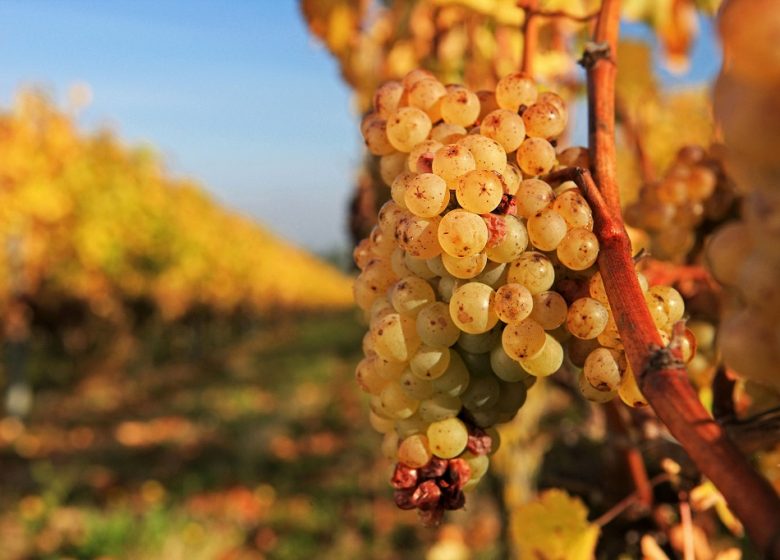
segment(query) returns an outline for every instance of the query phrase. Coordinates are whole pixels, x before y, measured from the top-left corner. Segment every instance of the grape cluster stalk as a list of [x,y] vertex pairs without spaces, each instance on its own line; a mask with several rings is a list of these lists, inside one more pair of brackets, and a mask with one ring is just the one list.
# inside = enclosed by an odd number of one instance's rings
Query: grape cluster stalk
[[[600,251],[591,208],[574,181],[553,178],[557,169],[589,166],[587,150],[577,147],[557,151],[557,140],[566,127],[568,115],[564,101],[554,92],[540,91],[534,82],[520,72],[503,77],[493,91],[472,91],[462,85],[444,85],[428,72],[415,69],[400,81],[383,84],[375,93],[372,111],[360,125],[368,150],[378,158],[382,176],[392,197],[380,209],[374,229],[354,250],[354,260],[361,271],[354,284],[355,299],[370,326],[363,342],[365,357],[355,370],[359,385],[371,397],[369,423],[384,436],[382,448],[387,457],[397,463],[392,480],[398,507],[419,510],[425,522],[437,524],[445,510],[463,507],[466,493],[482,478],[499,443],[495,426],[513,419],[537,379],[554,374],[565,365],[579,372],[579,386],[586,398],[602,404],[617,397],[630,406],[647,405],[628,362],[596,262]],[[685,311],[681,295],[668,286],[649,287],[642,274],[636,275],[660,338],[667,344]],[[685,335],[678,337],[683,359],[692,359],[694,344]]]

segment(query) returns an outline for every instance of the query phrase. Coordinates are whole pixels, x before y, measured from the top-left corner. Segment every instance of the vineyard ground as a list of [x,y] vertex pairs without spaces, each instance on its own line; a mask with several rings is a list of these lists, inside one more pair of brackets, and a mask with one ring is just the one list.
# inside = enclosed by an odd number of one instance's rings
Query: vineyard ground
[[379,438],[366,423],[366,405],[352,379],[363,330],[350,311],[339,314],[304,316],[256,327],[206,356],[178,352],[157,363],[137,358],[144,345],[130,339],[124,352],[91,365],[72,387],[52,386],[37,389],[33,411],[25,426],[6,417],[0,425],[0,559],[89,558],[253,558],[418,558],[435,534],[417,527],[415,516],[395,510],[386,481],[388,467],[375,453]]

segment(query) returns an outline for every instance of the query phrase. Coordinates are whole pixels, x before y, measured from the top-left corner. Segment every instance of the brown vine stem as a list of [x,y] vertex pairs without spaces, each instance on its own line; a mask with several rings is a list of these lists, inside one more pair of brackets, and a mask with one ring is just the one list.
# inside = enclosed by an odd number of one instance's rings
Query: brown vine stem
[[615,109],[623,132],[629,144],[633,146],[636,155],[641,181],[644,186],[656,180],[656,172],[652,162],[649,157],[642,138],[640,124],[634,119],[624,101],[616,97],[615,102]]
[[617,44],[620,16],[620,0],[603,0],[600,12],[597,18],[593,41],[586,45],[582,63],[587,71],[589,150],[595,179],[609,208],[617,215],[620,210],[619,191],[616,180],[615,113],[615,88],[617,69]]
[[643,457],[640,451],[632,440],[632,435],[620,408],[613,401],[604,406],[608,423],[611,430],[620,436],[618,446],[622,451],[626,466],[634,484],[637,502],[644,507],[649,509],[653,501],[652,487],[649,481]]
[[699,468],[717,487],[734,513],[743,523],[757,548],[768,558],[780,558],[780,499],[768,482],[754,470],[722,428],[705,410],[690,383],[678,349],[664,347],[644,300],[631,256],[631,246],[621,216],[616,171],[614,116],[617,41],[619,32],[620,0],[604,0],[596,25],[594,40],[586,50],[583,60],[588,76],[590,150],[596,184],[588,171],[576,170],[575,179],[594,212],[595,229],[601,245],[598,262],[605,288],[629,362],[643,394],[657,415]]
[[537,49],[538,39],[538,22],[535,17],[538,6],[538,0],[527,0],[518,4],[524,11],[524,19],[522,28],[523,40],[523,47],[520,72],[525,75],[532,78],[534,74],[533,61]]
[[[624,498],[609,509],[609,510],[593,521],[594,524],[602,527],[609,523],[629,508],[640,500],[637,490]],[[669,473],[662,473],[647,482],[651,490],[656,486],[671,479]]]
[[588,170],[570,169],[568,177],[577,183],[594,212],[594,229],[600,241],[599,266],[605,288],[631,368],[636,373],[641,391],[659,418],[688,454],[702,473],[710,479],[723,495],[729,506],[746,528],[756,546],[768,558],[780,558],[780,499],[766,480],[754,470],[723,429],[704,409],[689,381],[678,350],[664,347],[644,301],[630,252],[630,242],[619,214],[611,212]]

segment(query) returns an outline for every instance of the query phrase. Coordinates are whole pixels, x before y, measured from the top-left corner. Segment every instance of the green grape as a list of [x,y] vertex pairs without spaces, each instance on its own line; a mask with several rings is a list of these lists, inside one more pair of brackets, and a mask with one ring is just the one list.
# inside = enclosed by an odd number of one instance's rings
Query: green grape
[[395,461],[397,457],[397,452],[399,441],[398,435],[394,432],[389,432],[384,435],[380,448],[383,457],[390,461]]
[[500,108],[517,113],[521,105],[528,107],[536,102],[538,94],[535,83],[529,78],[520,73],[513,73],[504,77],[497,83],[495,93],[496,100]]
[[525,403],[527,396],[527,388],[522,382],[510,383],[503,381],[499,382],[500,387],[498,400],[495,402],[494,407],[500,414],[503,421],[509,421],[514,418],[518,411]]
[[401,107],[388,118],[386,125],[386,130],[387,138],[391,145],[397,150],[403,152],[409,152],[418,144],[426,139],[431,131],[432,125],[431,120],[427,114],[423,111],[414,107]]
[[[685,304],[680,294],[673,288],[669,286],[663,286],[660,285],[651,287],[648,291],[648,295],[658,296],[663,303],[664,309],[668,318],[668,322],[672,325],[683,318],[685,310]],[[772,286],[776,286],[777,276],[773,276]]]
[[453,321],[462,331],[472,334],[487,332],[496,325],[498,318],[493,308],[494,290],[487,285],[476,282],[469,282],[457,288],[454,292],[449,304],[450,314]]
[[371,324],[371,330],[375,343],[375,348],[378,355],[388,360],[401,362],[409,359],[417,349],[420,343],[416,330],[416,326],[414,318],[409,317],[395,313],[383,316]]
[[422,419],[419,413],[419,406],[418,411],[408,418],[394,420],[395,431],[399,437],[403,439],[416,434],[425,434],[429,425],[428,421]]
[[454,397],[461,395],[466,389],[470,381],[470,375],[467,367],[460,355],[456,352],[451,352],[451,357],[449,365],[446,371],[440,376],[433,380],[434,391],[438,394]]
[[466,280],[471,279],[479,275],[485,269],[487,262],[487,254],[483,252],[475,255],[460,258],[451,256],[446,253],[441,254],[442,263],[446,271],[455,278]]
[[358,363],[355,374],[357,382],[364,392],[374,395],[379,395],[389,382],[378,374],[375,366],[376,356],[365,358]]
[[648,291],[645,295],[646,302],[648,306],[648,309],[653,320],[654,324],[657,328],[662,328],[669,323],[669,318],[664,304],[664,300],[662,296],[651,291]]
[[496,408],[486,408],[477,410],[469,411],[471,417],[476,425],[481,428],[486,428],[498,424],[501,420],[501,414]]
[[434,392],[432,382],[428,380],[422,379],[410,370],[407,370],[400,376],[399,383],[405,394],[409,397],[416,400],[423,400],[431,397]]
[[499,108],[494,91],[486,90],[481,90],[476,92],[476,94],[480,102],[480,114],[478,118],[478,123],[481,123],[486,115]]
[[434,347],[448,347],[453,345],[458,339],[461,332],[451,319],[448,305],[442,302],[435,302],[429,304],[422,308],[417,316],[416,323],[417,332],[423,344]]
[[[394,248],[393,235],[386,235],[378,226],[374,226],[369,234],[369,240],[372,247],[372,251],[380,257],[388,256]],[[403,219],[404,216],[398,220]]]
[[445,214],[440,223],[437,231],[439,245],[446,253],[454,257],[461,258],[478,254],[485,248],[488,240],[488,228],[484,221],[479,215],[460,209],[456,209]]
[[399,246],[392,252],[390,260],[392,269],[395,275],[401,278],[409,276],[418,276],[413,271],[409,269],[406,263],[406,253]]
[[369,411],[369,422],[373,429],[379,433],[384,434],[392,432],[395,428],[395,422],[391,419],[384,418],[378,415],[372,411]]
[[497,344],[492,350],[490,354],[490,361],[491,367],[496,376],[503,381],[511,383],[521,382],[525,385],[527,381],[536,380],[524,370],[517,361],[511,358],[504,349],[502,344]]
[[387,122],[378,115],[374,118],[364,121],[365,125],[362,131],[367,149],[374,155],[379,156],[385,156],[393,153],[397,150],[390,142],[387,135]]
[[537,98],[536,104],[546,103],[552,105],[557,110],[564,120],[564,123],[568,118],[568,113],[566,103],[561,96],[553,92],[540,92]]
[[598,240],[592,232],[584,228],[575,228],[570,230],[561,241],[557,248],[557,254],[558,258],[563,265],[573,270],[584,270],[595,264],[599,251],[599,245]]
[[441,376],[449,368],[452,353],[448,347],[441,347],[422,345],[417,351],[411,359],[409,364],[412,372],[421,379],[427,380],[431,380]]
[[526,319],[519,322],[514,322],[507,325],[502,334],[502,344],[505,351],[510,357],[521,362],[522,366],[522,360],[533,356],[541,351],[546,342],[546,335],[544,330],[541,325],[532,319]]
[[501,339],[501,328],[497,325],[489,331],[479,334],[462,333],[458,340],[457,345],[461,349],[473,354],[482,354],[490,351]]
[[590,401],[603,404],[612,400],[617,396],[618,392],[616,389],[609,391],[601,391],[592,386],[588,381],[583,372],[578,375],[578,383],[580,390],[585,398]]
[[419,407],[419,412],[420,418],[428,422],[436,422],[455,417],[459,413],[462,406],[460,398],[445,394],[436,394],[430,398],[421,401]]
[[708,241],[705,254],[708,267],[717,281],[728,286],[737,286],[739,279],[739,273],[747,256],[751,254],[753,247],[753,241],[748,226],[741,222],[733,222],[719,229]]
[[533,306],[531,314],[531,318],[537,322],[546,330],[552,330],[557,328],[563,324],[566,320],[568,310],[566,302],[560,294],[554,291],[546,291],[533,295]]
[[538,179],[527,179],[520,182],[516,195],[517,211],[519,216],[528,219],[544,210],[553,202],[554,198],[553,190],[549,184]]
[[411,182],[417,174],[409,171],[403,171],[396,176],[391,185],[391,198],[400,208],[405,208],[405,194],[408,189]]
[[569,184],[574,185],[574,189],[567,190],[557,195],[555,200],[552,205],[552,209],[562,216],[567,224],[568,228],[584,228],[590,231],[593,229],[593,219],[592,212],[587,202],[577,190],[573,182],[567,181],[560,188],[564,185]]
[[415,174],[420,173],[428,173],[432,172],[432,164],[433,158],[436,152],[443,147],[442,143],[435,140],[430,139],[422,142],[415,146],[409,153],[407,161],[407,166],[409,171]]
[[521,321],[529,317],[533,309],[534,302],[532,293],[523,285],[518,283],[508,283],[498,288],[494,302],[494,307],[499,319],[507,323],[513,323]]
[[445,181],[438,176],[432,173],[420,173],[410,181],[404,195],[404,200],[406,208],[413,214],[420,217],[427,218],[437,216],[440,212],[443,206],[449,199],[449,190]]
[[507,268],[505,263],[502,263],[487,261],[485,267],[478,275],[474,277],[474,281],[489,285],[494,288],[504,284],[506,279]]
[[506,154],[501,144],[486,136],[479,134],[470,134],[457,141],[458,144],[466,147],[474,157],[476,170],[493,171],[503,174],[507,166],[507,159]]
[[414,257],[404,252],[403,253],[403,258],[406,269],[410,271],[411,274],[427,280],[433,280],[437,275],[429,268],[427,260]]
[[522,367],[530,374],[539,377],[551,375],[560,369],[564,358],[563,348],[557,340],[548,334],[545,334],[545,341],[540,351],[530,357],[518,360]]
[[479,214],[484,214],[493,211],[501,201],[504,193],[503,185],[500,175],[493,171],[479,170],[473,170],[459,177],[455,191],[458,202],[463,209]]
[[619,352],[605,348],[597,348],[586,358],[583,370],[584,375],[590,385],[600,391],[607,392],[617,390],[622,378],[618,360],[620,356]]
[[379,396],[382,409],[388,413],[392,418],[399,419],[408,418],[417,411],[420,401],[408,396],[399,383],[395,382],[390,382],[382,390]]
[[487,376],[494,375],[490,364],[490,357],[489,353],[481,353],[477,354],[468,352],[464,350],[460,350],[460,354],[470,373],[471,377],[478,376]]
[[431,139],[436,141],[443,145],[453,144],[457,142],[468,134],[467,130],[463,127],[458,125],[443,122],[436,125],[431,131]]
[[389,381],[397,380],[405,369],[406,367],[406,362],[399,362],[388,360],[378,355],[377,354],[374,366],[377,373],[383,378]]
[[485,376],[472,376],[469,384],[466,390],[461,396],[461,400],[464,407],[472,411],[492,407],[499,399],[500,389],[498,381],[492,374]]
[[504,237],[496,244],[486,249],[486,254],[491,261],[502,263],[509,263],[519,258],[528,246],[528,234],[523,222],[514,216],[507,215],[498,218],[503,220],[505,233]]
[[427,79],[436,79],[434,74],[427,70],[421,68],[417,68],[408,72],[402,79],[402,84],[405,90],[408,91],[419,81]]
[[361,346],[364,356],[366,357],[377,356],[376,352],[374,348],[374,343],[370,331],[367,331],[362,338],[362,342]]
[[593,339],[600,335],[606,327],[609,319],[609,312],[607,307],[594,298],[585,297],[575,300],[569,308],[566,320],[566,326],[568,331],[574,336],[581,339]]
[[441,254],[434,257],[426,260],[426,264],[429,269],[435,276],[442,277],[448,276],[448,273],[442,262]]
[[411,316],[415,318],[422,308],[435,301],[436,297],[433,289],[428,282],[421,278],[414,276],[407,276],[398,281],[390,290],[389,297],[394,309],[399,313]]
[[400,444],[397,451],[399,461],[405,465],[412,468],[419,468],[425,466],[430,461],[432,454],[429,445],[428,438],[422,434],[416,434],[406,437]]
[[465,147],[459,144],[445,145],[436,152],[432,161],[432,171],[446,181],[451,190],[455,188],[457,178],[466,173],[476,169],[476,163],[474,158],[470,151]]
[[387,155],[381,156],[379,162],[379,166],[380,176],[384,184],[391,187],[397,177],[407,169],[407,155],[402,152],[396,152]]
[[472,490],[486,474],[488,470],[490,462],[488,455],[476,455],[469,452],[465,452],[463,457],[469,466],[470,470],[470,476],[468,481],[463,488],[464,492]]
[[428,259],[436,256],[441,253],[442,248],[438,240],[438,231],[442,218],[438,216],[430,218],[423,218],[412,215],[408,215],[400,221],[396,230],[395,238],[399,245],[409,254],[414,257]]
[[555,278],[555,274],[553,266],[550,260],[542,254],[537,252],[525,252],[518,259],[511,263],[507,278],[507,283],[518,283],[526,287],[533,295],[548,290],[552,287]]
[[556,155],[555,150],[549,142],[542,138],[533,137],[526,138],[516,152],[516,158],[519,167],[525,175],[534,176],[542,175],[547,173],[555,166],[556,160]]
[[432,453],[440,458],[447,459],[454,458],[465,450],[468,439],[468,431],[464,423],[460,420],[456,418],[449,418],[432,423],[428,428],[427,433],[429,443]]
[[398,108],[404,91],[404,87],[399,81],[388,81],[378,87],[374,94],[373,101],[374,111],[384,119],[388,119]]
[[506,153],[514,152],[522,143],[525,138],[525,126],[522,118],[515,112],[503,109],[498,109],[485,116],[480,126],[480,133],[486,137],[491,139],[498,143]]
[[542,101],[539,101],[526,109],[523,113],[522,118],[524,123],[527,136],[532,137],[537,137],[549,140],[557,137],[565,131],[566,124],[566,120],[564,116],[553,104]]
[[506,167],[500,172],[503,178],[505,187],[505,192],[510,195],[516,195],[520,184],[523,179],[522,174],[517,166],[512,163],[507,163]]
[[408,91],[408,101],[409,105],[425,111],[433,122],[438,121],[441,117],[441,112],[440,107],[442,98],[446,95],[447,91],[443,84],[435,79],[424,79],[416,82]]
[[454,124],[466,127],[472,125],[478,118],[480,111],[480,104],[479,99],[476,94],[461,86],[456,86],[449,89],[442,99],[441,104],[441,115],[443,120],[447,123]]
[[528,235],[532,244],[537,248],[543,251],[551,251],[555,250],[568,231],[568,225],[562,216],[554,210],[548,208],[532,216],[528,219],[527,226]]
[[440,278],[437,291],[443,301],[449,303],[455,290],[459,287],[467,282],[467,280],[458,279],[450,275],[445,270],[446,276]]
[[648,405],[647,401],[641,392],[634,374],[630,367],[625,370],[618,391],[618,395],[625,404],[634,408],[640,408]]

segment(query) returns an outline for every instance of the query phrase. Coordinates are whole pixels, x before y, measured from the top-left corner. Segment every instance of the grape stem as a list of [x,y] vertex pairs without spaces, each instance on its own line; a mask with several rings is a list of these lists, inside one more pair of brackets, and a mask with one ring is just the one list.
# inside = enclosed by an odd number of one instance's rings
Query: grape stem
[[[616,518],[634,504],[641,501],[638,491],[634,491],[614,505],[607,511],[592,522],[601,528]],[[662,483],[670,481],[672,477],[667,473],[661,473],[648,481],[648,486],[650,490]]]
[[538,0],[519,0],[516,5],[524,11],[524,19],[522,27],[523,41],[523,47],[520,71],[528,77],[533,77],[533,58],[537,50],[538,38],[538,18],[544,18],[555,19],[559,20],[564,19],[579,23],[587,23],[597,17],[600,11],[597,11],[582,15],[573,14],[564,10],[547,10],[539,9],[538,4]]
[[528,0],[517,3],[524,11],[524,20],[522,26],[523,46],[520,71],[528,77],[533,78],[533,60],[537,49],[538,39],[538,21],[535,17],[538,12],[538,0]]
[[646,305],[638,281],[630,251],[630,242],[619,213],[612,213],[589,171],[579,168],[570,168],[556,173],[556,178],[574,180],[593,210],[596,233],[600,241],[599,268],[627,357],[643,394],[659,418],[688,454],[702,473],[712,481],[723,495],[732,510],[745,526],[757,548],[772,558],[780,558],[780,500],[774,490],[762,476],[754,470],[723,429],[705,410],[690,383],[678,349],[664,346]]
[[653,501],[652,487],[649,481],[642,454],[634,443],[631,432],[620,407],[613,401],[605,405],[606,418],[611,430],[623,437],[618,440],[624,442],[619,445],[628,470],[631,476],[635,489],[636,501],[642,506],[647,509],[651,508]]
[[631,245],[622,220],[619,191],[616,178],[615,107],[616,56],[620,17],[620,0],[603,0],[593,39],[598,55],[585,56],[583,60],[587,73],[589,120],[589,147],[595,179],[584,169],[574,170],[574,178],[594,212],[594,229],[601,244],[598,262],[608,300],[614,312],[618,329],[629,363],[636,374],[640,390],[659,418],[688,454],[703,474],[709,478],[723,495],[731,509],[744,525],[757,548],[768,558],[780,558],[780,500],[772,487],[751,465],[729,438],[723,427],[714,420],[703,407],[690,383],[678,348],[664,347],[644,299],[631,256]]
[[615,104],[616,114],[624,134],[628,143],[633,146],[639,169],[640,178],[643,185],[653,183],[657,178],[654,166],[650,159],[644,144],[641,132],[641,124],[635,120],[625,102],[616,97]]
[[620,16],[620,0],[603,0],[596,22],[593,41],[585,45],[585,52],[581,62],[587,73],[588,120],[590,157],[595,179],[600,188],[608,206],[616,215],[620,213],[619,191],[616,180],[615,115],[615,86],[617,70],[617,44]]

